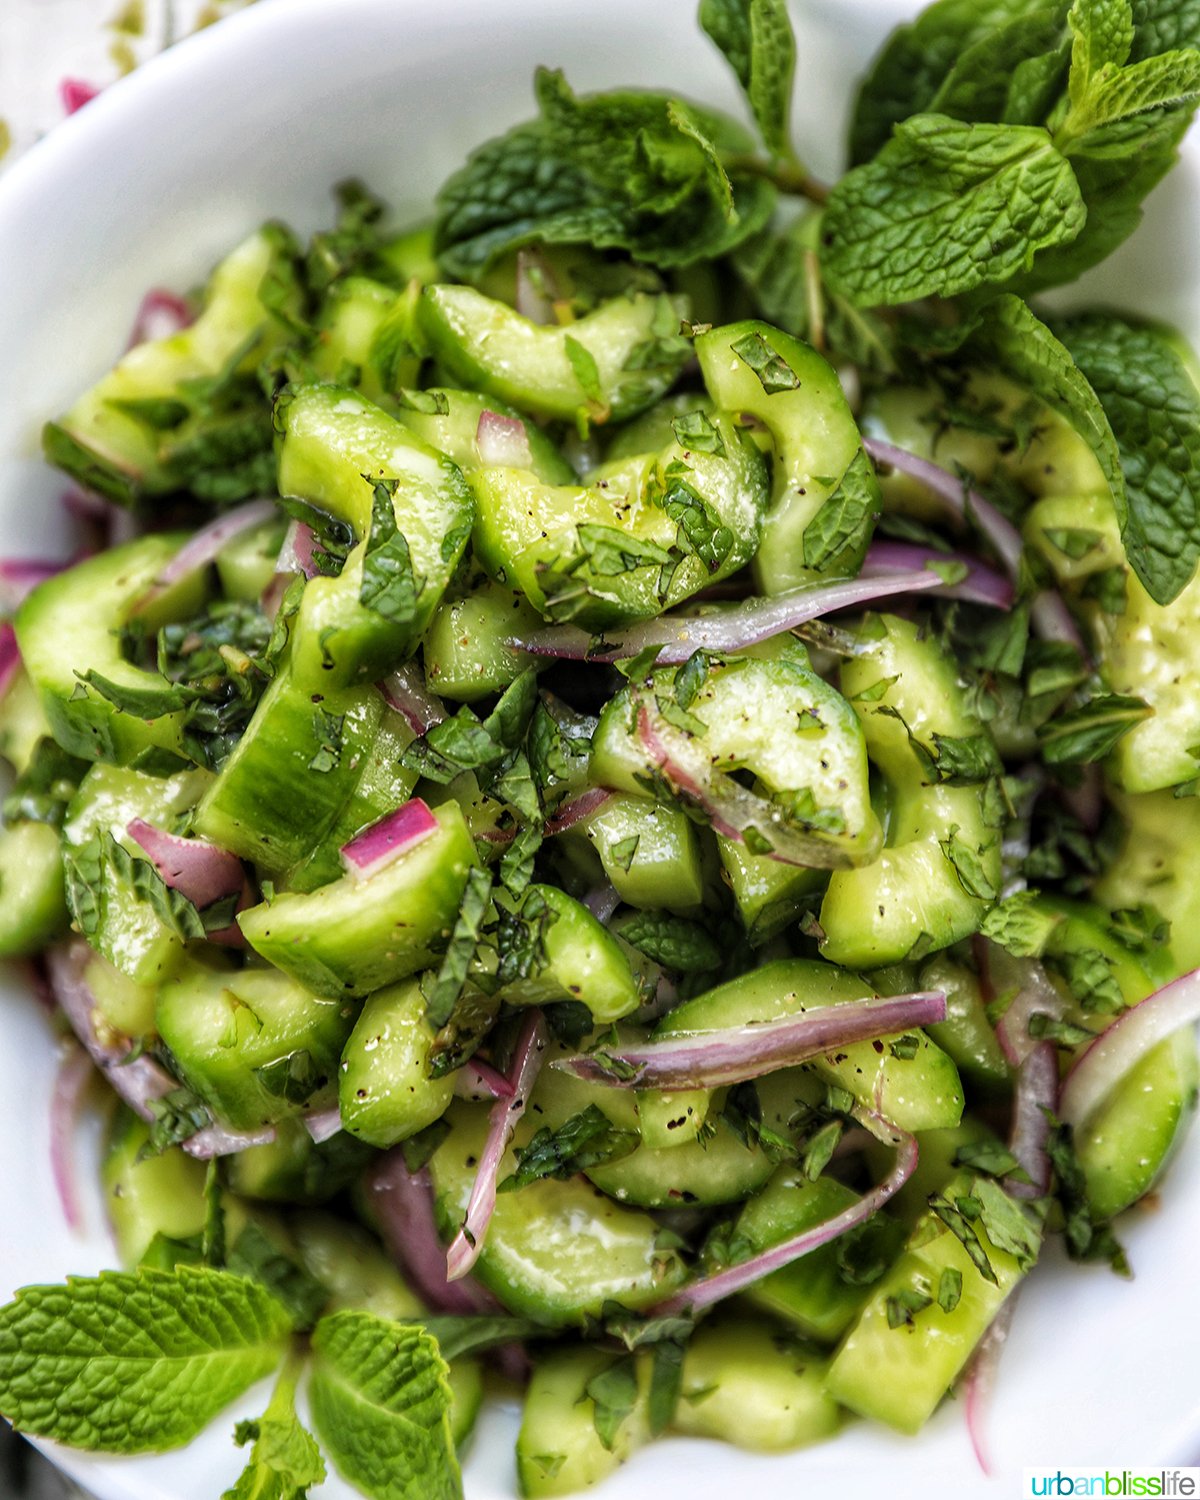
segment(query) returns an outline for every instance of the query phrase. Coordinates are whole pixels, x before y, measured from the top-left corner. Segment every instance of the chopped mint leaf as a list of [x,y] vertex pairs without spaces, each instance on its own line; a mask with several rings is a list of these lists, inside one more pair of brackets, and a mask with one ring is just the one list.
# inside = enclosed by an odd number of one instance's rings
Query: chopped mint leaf
[[1098,694],[1079,707],[1057,715],[1038,729],[1042,758],[1048,765],[1087,764],[1104,759],[1122,738],[1139,723],[1152,715],[1153,710],[1143,699],[1131,695]]
[[962,1290],[962,1272],[952,1267],[944,1267],[939,1278],[937,1300],[939,1307],[946,1313],[952,1312],[960,1301]]
[[767,395],[800,388],[800,380],[794,369],[770,344],[762,333],[756,332],[744,336],[731,346],[734,354],[755,373]]
[[500,1183],[499,1191],[514,1191],[546,1178],[567,1179],[592,1167],[629,1155],[638,1145],[638,1132],[621,1130],[595,1105],[588,1105],[584,1110],[568,1119],[555,1129],[545,1126],[537,1130],[524,1148],[517,1147],[517,1169]]
[[363,562],[359,599],[363,607],[397,625],[403,626],[413,623],[425,582],[414,573],[408,541],[397,525],[394,503],[399,482],[393,478],[374,483],[371,521]]
[[637,1399],[637,1379],[635,1362],[630,1354],[607,1366],[589,1381],[585,1393],[594,1403],[594,1423],[597,1434],[605,1449],[612,1450],[620,1427],[633,1412]]
[[490,872],[476,866],[469,872],[458,916],[439,970],[425,991],[426,1015],[430,1025],[436,1030],[447,1024],[465,984],[470,967],[481,939],[484,922],[490,905],[493,881]]

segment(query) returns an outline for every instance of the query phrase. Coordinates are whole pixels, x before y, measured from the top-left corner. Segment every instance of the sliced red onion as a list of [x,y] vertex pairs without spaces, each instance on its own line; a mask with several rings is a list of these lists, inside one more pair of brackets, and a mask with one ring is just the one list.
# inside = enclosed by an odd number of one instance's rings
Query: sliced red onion
[[316,533],[306,523],[292,519],[285,533],[276,564],[276,574],[301,574],[310,580],[319,573],[314,558],[317,541]]
[[[52,992],[74,1033],[116,1094],[145,1121],[155,1120],[154,1103],[178,1087],[177,1081],[150,1055],[130,1057],[133,1047],[128,1037],[101,1038],[95,1024],[96,1000],[85,980],[85,970],[92,952],[81,939],[47,951],[46,959]],[[269,1143],[276,1134],[271,1126],[252,1132],[236,1131],[214,1122],[183,1142],[183,1149],[200,1160],[235,1153],[250,1146]]]
[[981,534],[990,542],[1011,577],[1016,580],[1023,549],[1020,533],[995,507],[976,491],[969,488],[963,479],[930,460],[878,439],[864,436],[863,446],[873,461],[907,474],[922,484],[942,501],[956,517],[973,520]]
[[[894,468],[915,478],[946,504],[951,513],[960,518],[973,521],[982,535],[990,542],[1013,582],[1018,583],[1023,546],[1019,532],[999,510],[957,476],[933,462],[888,443],[872,438],[864,438],[864,447],[874,462]],[[1087,660],[1087,652],[1079,631],[1063,600],[1053,592],[1042,592],[1032,601],[1031,618],[1036,632],[1043,639],[1068,642]]]
[[93,1073],[92,1058],[73,1040],[68,1042],[59,1062],[51,1104],[50,1123],[50,1149],[52,1173],[65,1220],[72,1230],[77,1231],[82,1227],[83,1217],[79,1202],[74,1168],[73,1139],[84,1092]]
[[135,614],[145,610],[171,587],[190,575],[211,564],[225,545],[235,536],[272,518],[276,513],[274,503],[264,499],[250,502],[222,515],[195,533],[160,570],[153,584],[138,600],[133,609]]
[[367,879],[413,846],[437,831],[440,825],[427,804],[421,798],[412,798],[399,808],[358,834],[341,849],[342,863],[350,874],[358,879]]
[[1010,1329],[1017,1299],[1019,1285],[1005,1300],[975,1349],[964,1379],[964,1411],[968,1433],[976,1458],[983,1473],[990,1477],[992,1473],[984,1429],[1000,1357]]
[[583,903],[602,925],[607,926],[620,903],[620,895],[610,881],[606,881],[587,892],[583,899]]
[[128,823],[126,832],[147,854],[168,887],[180,891],[200,912],[221,899],[243,892],[246,877],[241,861],[234,855],[206,841],[171,834],[140,818],[135,818]]
[[856,1111],[856,1117],[877,1138],[897,1150],[896,1162],[886,1178],[854,1204],[833,1217],[794,1236],[745,1261],[698,1280],[654,1308],[655,1315],[672,1315],[706,1307],[740,1292],[769,1274],[790,1264],[869,1220],[910,1178],[917,1165],[919,1152],[916,1138],[872,1111]]
[[21,662],[14,628],[9,621],[0,621],[0,698],[3,698],[20,668]]
[[489,1064],[479,1059],[470,1059],[453,1073],[454,1092],[457,1097],[476,1102],[511,1099],[514,1094],[513,1085],[503,1074]]
[[446,1275],[445,1253],[437,1232],[431,1183],[427,1168],[415,1173],[409,1170],[400,1147],[390,1150],[365,1180],[369,1199],[384,1244],[411,1284],[433,1312],[453,1314],[489,1313],[503,1311],[498,1301],[470,1276],[450,1284]]
[[1057,1053],[1052,1043],[1043,1040],[1031,1048],[1019,1068],[1014,1096],[1009,1148],[1029,1179],[1027,1183],[1011,1176],[1003,1184],[1013,1197],[1038,1198],[1049,1192],[1052,1170],[1046,1147],[1050,1132],[1050,1116],[1058,1112],[1059,1070]]
[[527,432],[522,420],[505,416],[486,408],[480,413],[475,439],[475,445],[482,464],[525,469],[532,468],[533,461]]
[[544,831],[548,835],[554,835],[563,832],[594,814],[611,799],[614,794],[606,788],[590,788],[562,806],[553,818],[547,820]]
[[447,1252],[446,1275],[449,1281],[456,1282],[472,1268],[482,1248],[496,1201],[499,1168],[526,1107],[530,1093],[541,1067],[547,1043],[547,1026],[540,1010],[533,1007],[525,1017],[518,1038],[509,1075],[513,1096],[497,1101],[490,1112],[488,1133],[462,1224]]
[[[751,829],[771,843],[767,856],[775,861],[807,868],[833,869],[850,867],[853,862],[848,852],[833,843],[788,824],[780,807],[713,767],[704,747],[651,712],[644,699],[638,709],[637,734],[644,751],[677,794],[706,813],[715,832],[742,844]],[[861,849],[859,859],[870,857],[870,850]]]
[[316,1145],[320,1145],[339,1133],[343,1129],[339,1106],[334,1106],[327,1109],[309,1112],[301,1117],[312,1142]]
[[59,94],[63,109],[68,116],[73,114],[97,96],[101,89],[82,80],[70,77],[63,77],[59,83]]
[[1039,1013],[1058,1019],[1062,1017],[1065,1007],[1063,997],[1050,981],[1040,964],[1030,961],[1021,966],[1022,976],[1020,989],[996,1024],[996,1034],[1006,1059],[1012,1067],[1020,1067],[1038,1044],[1030,1035],[1029,1026],[1032,1016]]
[[868,576],[826,584],[807,585],[765,598],[751,598],[731,608],[702,615],[664,615],[597,638],[575,625],[551,626],[506,640],[509,646],[536,655],[604,663],[631,658],[651,646],[660,646],[657,665],[682,665],[697,649],[716,653],[742,650],[834,611],[857,607],[891,595],[944,590],[944,582],[934,571],[924,569]]
[[193,312],[186,300],[165,289],[157,288],[150,290],[142,300],[132,328],[130,346],[169,337],[181,331],[194,321]]
[[[678,1090],[721,1087],[751,1079],[822,1056],[858,1042],[873,1041],[946,1019],[946,995],[941,992],[919,992],[905,995],[842,1002],[791,1017],[707,1033],[685,1035],[556,1060],[552,1067],[593,1083],[622,1088]],[[615,1076],[613,1062],[622,1076]]]
[[516,311],[532,322],[541,325],[553,324],[555,320],[552,300],[542,288],[553,282],[552,274],[543,257],[535,250],[526,247],[518,251],[516,260],[515,303]]
[[1119,1015],[1078,1057],[1064,1081],[1060,1098],[1060,1119],[1075,1127],[1083,1126],[1125,1076],[1151,1050],[1179,1030],[1200,1020],[1200,969],[1195,969],[1176,979]]
[[64,562],[35,559],[0,559],[0,608],[14,610],[36,586],[61,572],[68,564]]
[[1011,581],[969,554],[961,553],[944,553],[904,542],[876,541],[870,545],[859,576],[868,578],[957,564],[967,568],[966,576],[956,583],[943,585],[935,591],[940,596],[1007,610],[1013,605],[1014,591]]
[[421,736],[446,719],[446,711],[440,700],[428,690],[419,662],[414,659],[401,666],[378,685],[390,707],[403,715],[416,735]]

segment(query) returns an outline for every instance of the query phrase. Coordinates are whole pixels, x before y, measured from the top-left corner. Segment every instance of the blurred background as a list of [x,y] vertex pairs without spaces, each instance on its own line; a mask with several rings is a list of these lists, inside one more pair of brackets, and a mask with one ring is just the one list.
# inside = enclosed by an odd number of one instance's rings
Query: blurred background
[[0,173],[25,150],[75,108],[167,46],[201,28],[216,23],[254,0],[0,0]]

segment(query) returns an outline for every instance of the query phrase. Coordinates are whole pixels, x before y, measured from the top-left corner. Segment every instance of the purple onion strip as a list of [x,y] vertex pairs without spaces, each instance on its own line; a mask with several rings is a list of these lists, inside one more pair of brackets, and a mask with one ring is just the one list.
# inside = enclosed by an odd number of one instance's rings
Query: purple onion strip
[[0,621],[0,699],[5,695],[19,671],[21,663],[20,655],[13,626],[7,621]]
[[598,638],[573,625],[552,626],[507,640],[509,646],[536,655],[604,663],[630,658],[650,646],[660,646],[657,665],[681,665],[698,649],[716,653],[742,650],[834,611],[852,608],[892,595],[942,590],[946,587],[935,571],[924,568],[905,572],[861,577],[827,584],[807,585],[765,598],[751,598],[724,611],[692,616],[665,615]]
[[728,1267],[687,1286],[653,1310],[656,1315],[672,1315],[702,1308],[729,1297],[830,1242],[870,1219],[909,1180],[917,1165],[919,1152],[916,1138],[872,1111],[858,1111],[855,1116],[877,1138],[897,1150],[896,1162],[885,1179],[869,1191],[856,1203],[829,1219],[798,1234],[739,1264]]
[[74,1168],[73,1137],[84,1092],[93,1073],[93,1062],[87,1052],[72,1039],[66,1044],[57,1069],[50,1115],[50,1148],[52,1173],[65,1221],[72,1230],[77,1231],[82,1227],[83,1217],[80,1205]]
[[[718,834],[744,844],[748,830],[753,829],[771,844],[766,856],[776,861],[805,868],[832,869],[849,867],[853,862],[851,853],[831,840],[812,835],[787,823],[779,807],[714,767],[701,746],[654,714],[643,699],[638,710],[637,735],[644,751],[678,795],[702,809]],[[858,851],[859,859],[870,858],[869,848]]]
[[341,849],[342,862],[349,873],[357,879],[366,879],[387,865],[416,844],[437,831],[440,825],[427,804],[421,798],[412,798],[397,809],[358,834]]
[[62,561],[19,559],[0,559],[0,607],[10,610],[15,609],[36,586],[64,570],[69,564]]
[[966,568],[966,574],[958,583],[944,584],[935,591],[940,597],[946,597],[1006,610],[1011,608],[1014,596],[1012,581],[966,553],[944,553],[904,542],[876,541],[870,545],[859,576],[868,578],[955,564]]
[[857,1042],[872,1041],[946,1019],[946,994],[937,991],[842,1002],[787,1018],[708,1033],[677,1036],[598,1054],[582,1054],[554,1061],[551,1066],[590,1082],[621,1088],[677,1090],[720,1087],[752,1079],[821,1056]]
[[145,610],[169,588],[188,576],[212,563],[225,545],[233,538],[273,517],[277,513],[273,501],[263,499],[250,502],[223,514],[197,532],[165,564],[150,587],[138,600],[133,609],[135,614]]
[[590,788],[568,802],[551,818],[545,824],[544,832],[548,835],[555,835],[565,831],[581,821],[591,816],[612,798],[613,792],[603,788]]
[[1119,1015],[1079,1056],[1064,1081],[1060,1098],[1060,1119],[1076,1128],[1084,1124],[1134,1066],[1155,1047],[1181,1029],[1200,1021],[1200,968],[1180,976]]
[[1011,1176],[1004,1184],[1007,1191],[1017,1197],[1040,1198],[1049,1190],[1052,1170],[1046,1147],[1050,1131],[1050,1120],[1047,1112],[1057,1113],[1059,1086],[1058,1054],[1052,1043],[1043,1040],[1031,1049],[1019,1067],[1014,1098],[1009,1148],[1028,1178],[1028,1183]]
[[[889,466],[915,478],[945,503],[952,514],[965,520],[973,520],[981,534],[990,542],[1013,582],[1018,582],[1023,545],[1019,532],[994,506],[957,476],[931,461],[888,443],[872,438],[864,438],[864,448],[875,463]],[[1056,593],[1042,592],[1034,598],[1031,613],[1034,628],[1042,639],[1068,642],[1087,660],[1087,651],[1077,627],[1064,602]]]
[[390,707],[403,715],[416,735],[422,736],[446,718],[446,711],[440,700],[428,690],[419,664],[413,659],[397,669],[378,685]]
[[498,1100],[491,1111],[487,1136],[462,1224],[447,1252],[446,1273],[448,1281],[457,1281],[472,1268],[482,1248],[496,1200],[499,1170],[541,1066],[547,1043],[547,1027],[540,1010],[533,1008],[525,1017],[516,1046],[509,1078],[513,1092],[511,1098]]
[[982,1337],[973,1354],[964,1379],[964,1411],[968,1433],[976,1458],[983,1473],[990,1477],[992,1472],[984,1428],[1000,1357],[1009,1333],[1016,1304],[1018,1288],[1008,1296]]
[[313,1143],[319,1145],[330,1139],[343,1129],[339,1106],[334,1106],[327,1109],[309,1112],[302,1116],[303,1123]]
[[513,1085],[503,1074],[486,1062],[474,1058],[469,1060],[453,1073],[454,1092],[457,1097],[477,1102],[489,1100],[510,1100],[514,1094]]
[[[75,941],[47,952],[47,964],[53,993],[76,1036],[118,1096],[146,1122],[156,1119],[152,1105],[179,1085],[156,1060],[145,1054],[126,1061],[133,1049],[127,1038],[112,1041],[102,1040],[94,1024],[96,1001],[83,976],[91,952],[84,941]],[[182,1143],[186,1152],[199,1159],[232,1154],[253,1145],[266,1144],[275,1138],[273,1126],[254,1132],[234,1131],[215,1122]]]
[[470,1276],[451,1284],[446,1277],[445,1253],[436,1228],[432,1190],[428,1170],[409,1171],[400,1147],[390,1150],[366,1180],[368,1195],[385,1246],[412,1286],[434,1312],[466,1315],[501,1311],[500,1304]]

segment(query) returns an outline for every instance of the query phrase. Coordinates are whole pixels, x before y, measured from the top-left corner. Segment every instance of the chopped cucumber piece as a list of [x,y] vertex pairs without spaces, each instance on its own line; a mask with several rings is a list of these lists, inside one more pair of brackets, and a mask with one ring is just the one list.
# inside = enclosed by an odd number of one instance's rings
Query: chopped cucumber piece
[[650,1440],[649,1401],[650,1357],[644,1354],[636,1360],[637,1391],[633,1408],[617,1427],[608,1446],[597,1431],[595,1402],[587,1393],[589,1384],[617,1362],[611,1354],[590,1347],[548,1351],[538,1362],[525,1396],[521,1426],[517,1441],[517,1469],[521,1494],[530,1500],[578,1494],[613,1473],[635,1450]]
[[0,829],[0,958],[26,957],[37,953],[67,927],[69,919],[65,896],[62,859],[57,829],[44,823],[25,821]]
[[434,811],[439,829],[409,847],[367,878],[346,875],[310,893],[287,892],[241,913],[237,919],[248,942],[261,956],[318,994],[337,998],[370,993],[431,965],[452,931],[470,869],[477,863],[473,841],[457,805],[449,802]]
[[307,992],[291,978],[275,970],[247,968],[239,973],[212,972],[192,964],[179,978],[162,987],[156,1007],[157,1029],[169,1049],[182,1080],[202,1098],[219,1121],[240,1130],[254,1130],[304,1110],[319,1109],[332,1103],[341,1051],[353,1024],[354,1010],[344,1002]]
[[[544,1178],[514,1192],[500,1193],[476,1267],[476,1275],[514,1312],[552,1327],[575,1325],[599,1315],[606,1301],[614,1301],[631,1310],[641,1310],[667,1297],[684,1279],[685,1269],[674,1249],[659,1248],[659,1226],[647,1214],[621,1207],[592,1186],[578,1179],[561,1182]],[[487,1109],[454,1103],[445,1116],[452,1130],[430,1162],[441,1234],[448,1238],[457,1231],[468,1203],[486,1133]],[[536,1127],[527,1114],[517,1131],[515,1145],[525,1146]],[[515,1157],[511,1147],[500,1168],[500,1182],[515,1169]]]
[[786,1452],[832,1436],[841,1425],[842,1411],[824,1388],[828,1359],[761,1317],[718,1315],[698,1329],[685,1348],[681,1392],[672,1426],[688,1435],[714,1438],[757,1452]]
[[426,1018],[426,1003],[418,980],[412,979],[370,995],[345,1046],[339,1077],[340,1112],[345,1130],[370,1144],[384,1149],[428,1126],[444,1113],[453,1095],[453,1078],[448,1075],[439,1079],[430,1078],[430,1054],[437,1033]]
[[206,1219],[205,1187],[206,1165],[188,1156],[178,1145],[157,1154],[141,1155],[148,1144],[150,1126],[122,1105],[116,1117],[100,1173],[107,1209],[121,1263],[128,1268],[138,1264],[157,1235],[180,1242],[202,1233]]

